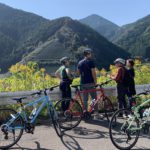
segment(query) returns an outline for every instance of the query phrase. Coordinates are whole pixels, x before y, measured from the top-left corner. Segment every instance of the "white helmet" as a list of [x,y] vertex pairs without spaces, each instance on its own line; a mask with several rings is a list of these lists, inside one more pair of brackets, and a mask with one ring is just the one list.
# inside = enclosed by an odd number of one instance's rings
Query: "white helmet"
[[114,62],[115,63],[119,62],[120,63],[124,65],[125,65],[125,60],[121,58],[117,58]]

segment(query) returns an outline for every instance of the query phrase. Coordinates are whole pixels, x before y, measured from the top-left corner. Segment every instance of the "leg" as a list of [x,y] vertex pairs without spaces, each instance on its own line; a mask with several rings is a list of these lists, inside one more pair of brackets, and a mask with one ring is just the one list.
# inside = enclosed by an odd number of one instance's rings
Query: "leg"
[[65,105],[65,109],[68,109],[70,103],[71,97],[71,91],[70,84],[67,84],[66,87],[66,91],[65,89],[66,94],[66,98],[69,99],[66,103]]
[[124,87],[122,86],[117,86],[118,99],[119,109],[126,108],[127,108],[127,104],[125,98],[126,92]]
[[83,96],[84,106],[87,112],[88,108],[88,95],[90,94],[86,93],[83,93]]
[[[62,96],[62,100],[67,98],[66,92],[67,94],[66,90],[66,86],[65,82],[61,82],[60,84],[60,88]],[[66,106],[65,101],[62,101],[61,106],[62,110],[65,111],[66,110]]]
[[[94,92],[90,92],[90,95],[92,99],[97,99],[97,95],[96,91],[92,91]],[[97,104],[94,106],[95,110],[98,110],[98,104]]]

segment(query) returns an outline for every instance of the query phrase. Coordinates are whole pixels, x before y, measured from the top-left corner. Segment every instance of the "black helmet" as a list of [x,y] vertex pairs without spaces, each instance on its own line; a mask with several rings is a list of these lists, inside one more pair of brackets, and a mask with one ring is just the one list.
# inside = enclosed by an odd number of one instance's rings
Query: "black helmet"
[[70,59],[71,58],[64,56],[66,57],[61,58],[60,60],[61,64],[65,64],[67,60],[68,62]]
[[94,51],[93,50],[89,48],[85,48],[83,52],[85,56],[86,55],[90,54]]

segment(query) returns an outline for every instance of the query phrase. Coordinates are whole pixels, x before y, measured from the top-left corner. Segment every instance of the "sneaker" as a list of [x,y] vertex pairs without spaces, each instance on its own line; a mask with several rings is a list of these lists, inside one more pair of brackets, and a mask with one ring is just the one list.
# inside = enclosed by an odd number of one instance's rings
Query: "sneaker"
[[123,116],[122,112],[121,114],[120,112],[118,115],[119,118],[122,118]]
[[126,114],[123,114],[123,118],[126,119],[130,117]]

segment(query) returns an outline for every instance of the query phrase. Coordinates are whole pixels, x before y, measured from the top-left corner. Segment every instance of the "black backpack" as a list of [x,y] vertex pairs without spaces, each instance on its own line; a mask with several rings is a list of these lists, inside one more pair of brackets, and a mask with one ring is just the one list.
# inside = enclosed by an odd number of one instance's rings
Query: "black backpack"
[[124,68],[124,74],[122,82],[125,87],[129,87],[132,81],[132,78],[127,68],[126,67],[122,67]]

